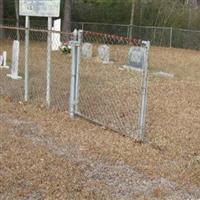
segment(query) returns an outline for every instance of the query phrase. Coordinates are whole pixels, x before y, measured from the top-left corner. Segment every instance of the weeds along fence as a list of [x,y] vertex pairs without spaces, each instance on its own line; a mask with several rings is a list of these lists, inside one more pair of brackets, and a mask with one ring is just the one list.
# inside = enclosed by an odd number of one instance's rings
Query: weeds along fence
[[[139,140],[143,140],[144,136],[146,106],[148,57],[145,57],[144,68],[142,71],[137,71],[125,69],[122,66],[127,64],[129,50],[133,45],[143,48],[148,53],[148,47],[139,40],[125,37],[88,31],[67,34],[61,32],[49,31],[42,29],[29,29],[29,43],[28,54],[25,50],[25,33],[27,29],[4,26],[0,26],[0,31],[3,32],[3,36],[0,40],[0,52],[7,51],[8,57],[8,63],[11,67],[12,61],[12,48],[13,40],[20,40],[19,67],[19,75],[23,78],[20,80],[12,80],[7,77],[8,69],[2,69],[0,75],[1,76],[0,95],[15,101],[24,101],[25,87],[25,80],[28,79],[28,101],[34,104],[41,105],[46,105],[47,95],[48,81],[50,81],[50,105],[55,109],[62,111],[68,111],[71,117],[78,115],[98,124]],[[59,47],[65,44],[71,44],[71,53],[65,54],[58,49],[52,52],[51,61],[47,57],[47,53],[49,46],[47,46],[47,40],[48,34],[56,34],[61,37],[54,37],[50,49],[55,43]],[[109,61],[103,62],[99,57],[99,48],[106,44],[109,49]],[[83,46],[88,42],[92,47],[92,53],[90,57],[84,57],[83,52]],[[28,62],[28,77],[25,70],[25,61]],[[51,70],[47,71],[47,63],[51,63]]]
[[[150,41],[153,46],[172,47],[176,48],[193,49],[200,49],[200,30],[193,30],[177,28],[169,27],[144,26],[140,26],[134,25],[132,26],[124,24],[108,24],[104,23],[84,22],[71,22],[71,30],[77,29],[81,29],[87,31],[97,32],[102,33],[120,35],[126,37],[131,37],[138,38],[143,40]],[[44,20],[32,20],[31,27],[34,28],[40,28],[47,29],[47,22]],[[5,25],[9,24],[10,25],[15,26],[17,20],[13,19],[13,20],[9,19],[5,19],[4,22]],[[19,24],[24,25],[24,19],[21,19]]]

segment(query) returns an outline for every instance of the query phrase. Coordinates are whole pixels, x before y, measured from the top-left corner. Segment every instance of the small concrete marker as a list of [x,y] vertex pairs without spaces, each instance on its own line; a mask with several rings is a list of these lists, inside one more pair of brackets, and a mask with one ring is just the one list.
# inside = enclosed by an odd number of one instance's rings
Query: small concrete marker
[[2,55],[0,55],[0,68],[3,69],[9,69],[9,66],[7,66],[7,52],[5,51],[4,50]]
[[82,49],[81,53],[84,58],[92,58],[93,52],[93,45],[90,43],[83,43],[82,48]]
[[9,69],[9,66],[7,64],[7,52],[5,51],[3,51],[3,68]]
[[106,45],[101,45],[98,49],[98,56],[101,61],[105,64],[109,64],[114,63],[110,61],[110,47]]

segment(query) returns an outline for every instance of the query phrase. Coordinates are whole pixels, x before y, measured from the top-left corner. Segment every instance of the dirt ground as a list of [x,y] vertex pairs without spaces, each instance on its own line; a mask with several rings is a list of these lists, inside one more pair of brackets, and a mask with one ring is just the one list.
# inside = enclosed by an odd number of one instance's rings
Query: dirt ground
[[[124,137],[78,118],[74,120],[69,119],[66,113],[49,112],[44,108],[28,105],[8,103],[8,99],[1,99],[0,132],[0,146],[1,150],[0,169],[0,199],[100,199],[196,199],[200,198],[200,194],[199,145],[193,146],[192,142],[196,143],[198,138],[188,139],[188,142],[182,147],[182,141],[176,140],[180,134],[175,136],[167,137],[164,134],[160,136],[148,133],[158,141],[149,140],[150,142],[143,144],[136,143],[131,139]],[[165,141],[165,145],[159,145],[159,140]],[[174,146],[176,142],[176,149]]]
[[[77,117],[73,120],[69,118],[67,113],[62,111],[68,109],[67,101],[69,96],[70,70],[69,56],[64,56],[59,53],[53,53],[53,81],[52,88],[54,96],[52,105],[59,105],[47,111],[43,103],[45,99],[45,73],[45,44],[34,43],[30,54],[31,70],[31,101],[26,105],[22,103],[23,91],[23,82],[8,82],[5,78],[6,71],[2,70],[0,76],[1,80],[0,113],[0,199],[28,199],[32,200],[47,199],[175,199],[200,199],[200,81],[200,51],[152,47],[150,54],[150,70],[148,100],[148,111],[145,143],[140,144],[129,138],[88,122],[89,121]],[[133,126],[138,117],[134,109],[130,110],[130,105],[134,108],[138,93],[138,77],[133,73],[118,68],[125,63],[128,47],[122,49],[114,45],[112,49],[112,59],[118,64],[106,66],[99,63],[95,58],[91,61],[82,61],[81,77],[82,87],[80,95],[81,101],[81,112],[90,117],[96,118],[106,123],[117,119],[116,124],[126,121]],[[174,74],[174,78],[154,76],[154,73],[160,70]],[[116,118],[116,113],[119,109],[126,113],[122,120],[121,116]],[[10,43],[4,43],[4,48],[11,52]],[[23,51],[22,47],[19,62],[23,63]],[[128,124],[122,124],[121,131],[126,130]],[[20,74],[24,75],[23,68],[20,68]]]

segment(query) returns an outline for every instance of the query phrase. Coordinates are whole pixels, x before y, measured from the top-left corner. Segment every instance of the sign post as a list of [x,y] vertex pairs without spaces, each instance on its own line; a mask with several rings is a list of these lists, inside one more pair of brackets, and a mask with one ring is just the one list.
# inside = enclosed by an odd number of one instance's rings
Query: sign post
[[29,97],[29,35],[30,21],[29,16],[26,16],[25,22],[25,26],[26,30],[25,33],[25,78],[24,83],[25,85],[24,84],[25,94],[25,101],[28,101]]
[[52,31],[51,33],[52,29],[52,17],[48,17],[48,32],[47,53],[47,86],[46,97],[47,105],[50,106],[51,100],[51,61],[52,45]]
[[59,17],[60,13],[60,1],[62,0],[19,0],[19,14],[26,17],[25,28],[26,26],[25,37],[25,79],[24,83],[25,93],[25,101],[28,101],[29,97],[29,38],[30,20],[30,16],[35,17],[48,17],[48,37],[47,42],[48,40],[47,47],[47,86],[46,97],[47,105],[50,106],[51,100],[51,59],[52,39],[52,18],[55,17]]

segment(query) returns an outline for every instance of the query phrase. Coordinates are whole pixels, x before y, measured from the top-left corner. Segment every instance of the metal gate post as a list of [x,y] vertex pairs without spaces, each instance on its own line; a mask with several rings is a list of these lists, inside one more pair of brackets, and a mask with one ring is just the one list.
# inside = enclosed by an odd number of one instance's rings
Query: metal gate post
[[78,112],[79,96],[79,84],[80,70],[81,54],[81,47],[83,32],[84,31],[80,30],[78,32],[78,40],[77,49],[77,53],[76,57],[77,55],[76,70],[76,86],[75,101],[75,110],[76,114]]
[[170,48],[172,48],[172,44],[173,34],[173,28],[171,26],[170,31]]
[[74,118],[75,113],[76,101],[76,90],[77,74],[77,37],[78,33],[77,30],[74,30],[73,35],[73,41],[71,43],[72,52],[70,53],[72,53],[72,57],[71,72],[71,82],[70,91],[69,108],[69,113],[71,118]]
[[148,78],[148,74],[149,56],[150,42],[148,41],[143,41],[143,45],[145,46],[144,66],[143,73],[142,87],[142,91],[140,109],[139,126],[139,132],[138,136],[140,141],[142,141],[144,140],[145,132],[145,121],[147,109],[147,96]]
[[47,81],[46,98],[47,106],[49,107],[51,103],[51,68],[52,62],[51,58],[52,54],[51,56],[52,50],[52,17],[48,17],[48,31],[47,48]]

